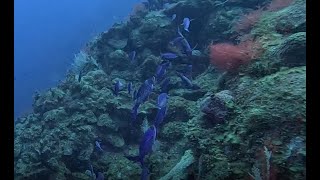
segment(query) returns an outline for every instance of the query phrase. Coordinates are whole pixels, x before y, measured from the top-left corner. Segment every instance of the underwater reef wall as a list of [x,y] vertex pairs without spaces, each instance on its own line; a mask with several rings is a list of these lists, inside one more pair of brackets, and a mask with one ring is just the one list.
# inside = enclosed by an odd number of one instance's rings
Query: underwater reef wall
[[[147,178],[152,179],[196,179],[200,180],[229,179],[306,179],[306,150],[305,146],[306,132],[306,51],[305,0],[268,1],[216,0],[174,0],[169,2],[160,0],[149,0],[147,4],[139,4],[126,22],[118,23],[92,40],[75,58],[74,66],[60,84],[42,93],[35,93],[32,113],[18,119],[15,125],[14,136],[14,178],[35,180],[52,179],[61,180],[68,179],[107,179],[114,180]],[[141,141],[148,133],[152,124],[156,126],[156,136],[152,145],[152,152],[142,159],[142,166],[132,158],[141,154]],[[150,82],[150,78],[155,81],[151,92],[137,90]],[[160,99],[160,93],[167,93],[168,97],[164,113],[160,111],[166,99]],[[226,68],[228,62],[237,63],[230,68],[221,69],[214,63],[218,61]],[[213,46],[219,50],[220,56],[210,54]],[[136,119],[132,120],[136,102],[141,100],[135,115]],[[226,57],[233,58],[231,62],[221,59]],[[146,99],[140,100],[143,94],[147,94]]]

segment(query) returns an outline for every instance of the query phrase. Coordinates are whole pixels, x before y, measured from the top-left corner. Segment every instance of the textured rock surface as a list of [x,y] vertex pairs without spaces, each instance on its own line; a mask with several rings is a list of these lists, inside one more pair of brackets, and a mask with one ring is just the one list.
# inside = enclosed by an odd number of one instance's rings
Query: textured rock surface
[[[93,179],[88,174],[91,164],[95,172],[102,172],[107,179],[139,179],[142,168],[138,164],[125,157],[139,155],[139,144],[143,135],[143,126],[147,127],[153,124],[157,113],[157,98],[160,93],[160,83],[156,83],[153,91],[145,103],[140,106],[137,115],[137,122],[131,123],[131,111],[134,103],[132,94],[128,94],[126,85],[131,81],[136,91],[146,79],[153,77],[158,66],[162,61],[160,53],[177,51],[179,57],[173,60],[165,75],[171,79],[168,88],[168,110],[162,124],[157,129],[157,141],[154,151],[144,159],[152,180],[170,176],[182,179],[248,179],[253,165],[263,158],[259,152],[263,151],[264,146],[272,151],[271,166],[279,179],[305,179],[305,160],[306,110],[305,1],[299,0],[277,11],[263,11],[262,15],[245,35],[258,39],[264,49],[261,55],[234,72],[221,72],[209,64],[208,47],[211,43],[231,42],[237,44],[242,38],[232,28],[242,15],[255,10],[257,5],[268,5],[267,1],[227,1],[205,0],[174,0],[166,9],[161,8],[164,1],[158,0],[150,10],[144,9],[131,16],[127,22],[116,24],[88,43],[85,65],[81,77],[73,72],[68,73],[65,79],[58,86],[34,95],[33,112],[17,120],[15,124],[14,149],[14,179]],[[196,47],[190,56],[186,56],[181,50],[170,47],[169,42],[178,36],[177,32],[178,26],[192,48]],[[192,65],[191,73],[188,77],[198,89],[186,88],[176,72],[184,72],[188,65]],[[117,97],[113,95],[115,80],[120,80],[125,85]],[[180,25],[184,16],[192,19],[188,33]],[[131,64],[127,54],[136,50],[136,62]],[[184,167],[179,165],[185,151],[189,159]],[[96,147],[95,141],[99,141],[103,152]],[[176,20],[171,21],[172,14],[177,14]],[[178,165],[185,168],[173,168]]]
[[234,104],[233,99],[234,99],[231,92],[228,90],[224,90],[206,98],[204,100],[201,105],[201,111],[208,115],[212,120],[214,122],[219,123],[224,122],[227,118],[228,114],[230,114],[233,109]]

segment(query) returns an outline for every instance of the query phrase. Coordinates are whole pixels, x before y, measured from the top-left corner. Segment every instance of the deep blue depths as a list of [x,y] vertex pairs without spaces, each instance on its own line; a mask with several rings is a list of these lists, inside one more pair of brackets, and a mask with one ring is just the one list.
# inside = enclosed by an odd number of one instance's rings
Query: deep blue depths
[[14,89],[14,114],[15,118],[20,115],[31,111],[32,97],[34,91],[42,91],[56,85],[59,80],[63,78],[68,68],[70,68],[74,54],[84,47],[86,42],[99,33],[104,31],[111,27],[114,22],[119,22],[127,17],[131,11],[134,4],[141,0],[53,0],[14,0],[14,74],[15,78]]

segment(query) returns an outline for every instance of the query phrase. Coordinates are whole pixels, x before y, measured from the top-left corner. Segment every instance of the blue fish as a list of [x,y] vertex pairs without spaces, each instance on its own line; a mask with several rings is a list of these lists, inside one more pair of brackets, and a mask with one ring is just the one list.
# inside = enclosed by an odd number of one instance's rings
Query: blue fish
[[114,86],[114,94],[117,96],[121,90],[123,86],[123,84],[118,80],[117,80]]
[[165,60],[161,62],[161,65],[165,67],[166,68],[170,67],[171,66],[171,62],[166,60]]
[[170,82],[170,78],[165,78],[167,79],[164,79],[160,86],[161,90],[161,92],[163,92],[167,93],[168,91],[168,87]]
[[175,20],[177,15],[175,14],[173,14],[171,18],[171,21],[174,21]]
[[155,77],[152,77],[152,78],[145,80],[145,81],[140,87],[138,90],[136,97],[136,102],[134,103],[138,104],[141,104],[145,102],[153,90],[154,89]]
[[179,26],[178,28],[178,33],[181,38],[182,38],[181,41],[179,41],[184,48],[185,53],[189,56],[193,55],[192,54],[193,49],[194,50],[196,46],[193,48],[192,49],[189,43],[186,38],[185,38],[181,32]]
[[162,79],[162,78],[166,72],[166,70],[162,65],[158,65],[158,67],[157,67],[155,76],[158,82],[160,79]]
[[184,23],[180,24],[184,26],[184,30],[188,32],[191,32],[189,30],[190,22],[194,20],[195,19],[190,20],[189,18],[185,18],[184,17],[183,22]]
[[132,82],[128,83],[127,90],[128,88],[128,94],[131,94],[132,88]]
[[158,109],[157,114],[154,121],[154,125],[156,128],[160,126],[159,125],[163,122],[165,115],[166,117],[167,111],[167,106],[164,107],[160,109]]
[[189,56],[193,55],[192,54],[192,50],[193,50],[190,45],[188,41],[184,38],[185,39],[182,39],[181,43],[184,47],[185,53]]
[[123,85],[119,80],[117,80],[114,86],[114,93],[117,97]]
[[156,80],[154,76],[152,76],[152,77],[146,80],[145,79],[145,83],[149,85],[149,86],[153,86],[155,82],[155,80]]
[[134,63],[135,62],[136,52],[137,51],[133,51],[128,55],[131,63]]
[[131,157],[125,156],[129,159],[140,163],[141,167],[144,167],[144,160],[145,156],[151,153],[152,152],[152,148],[155,142],[156,136],[157,131],[155,126],[154,125],[150,127],[149,128],[146,132],[145,132],[141,141],[140,140],[139,149],[139,155],[134,157]]
[[155,78],[156,78],[158,82],[161,78],[162,80],[162,78],[166,72],[166,69],[170,66],[170,62],[165,62],[159,65],[158,66],[156,70]]
[[187,77],[191,79],[192,77],[192,65],[190,64],[191,65],[187,65],[185,71],[185,73],[184,73]]
[[135,104],[132,109],[131,112],[131,124],[132,124],[136,121],[138,112],[138,107],[139,109],[140,104]]
[[192,49],[188,41],[184,38],[181,42],[184,47],[185,53],[188,55],[186,56],[191,56],[192,55],[192,51],[195,49],[197,45],[194,47]]
[[131,111],[131,115],[132,123],[136,121],[139,106],[145,102],[146,101],[153,90],[154,89],[155,77],[153,77],[146,80],[145,81],[140,87],[136,93],[134,93],[134,98],[135,102],[133,107]]
[[133,99],[136,100],[137,96],[137,92],[139,92],[135,89],[133,93]]
[[90,170],[92,178],[95,179],[94,175],[95,177],[95,173],[94,173],[92,164],[90,164]]
[[181,73],[177,72],[177,74],[188,88],[195,90],[200,89],[200,87],[195,84],[192,83],[191,80]]
[[157,107],[160,109],[167,106],[168,98],[169,97],[167,93],[162,93],[158,96],[157,103]]
[[103,151],[103,149],[102,149],[99,141],[95,141],[95,144],[97,148],[101,151]]
[[157,131],[155,126],[151,126],[144,134],[142,141],[140,142],[139,151],[139,161],[141,164],[142,166],[144,163],[144,157],[150,153],[152,152],[152,147],[155,141],[156,137],[156,135]]
[[96,180],[104,180],[104,176],[103,173],[99,172],[97,174]]
[[174,59],[178,57],[176,54],[172,53],[161,53],[161,58],[168,59]]
[[168,43],[170,43],[172,45],[177,45],[185,38],[180,36],[178,37],[177,37]]
[[192,87],[193,85],[191,81],[191,80],[181,73],[177,72],[177,74],[181,79],[188,87]]

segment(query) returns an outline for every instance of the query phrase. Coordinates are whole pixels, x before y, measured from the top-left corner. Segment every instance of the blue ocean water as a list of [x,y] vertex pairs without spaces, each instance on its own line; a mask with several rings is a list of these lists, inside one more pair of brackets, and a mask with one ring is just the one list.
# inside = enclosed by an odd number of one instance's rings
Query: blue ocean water
[[119,22],[127,17],[135,3],[140,2],[139,0],[99,0],[91,1],[87,0],[71,1],[30,0],[32,1],[16,0],[14,2],[14,75],[15,79],[14,84],[14,114],[15,118],[20,115],[32,111],[32,96],[35,91],[42,91],[56,85],[58,81],[62,79],[73,60],[73,56],[92,38],[99,33],[106,31],[115,22]]

